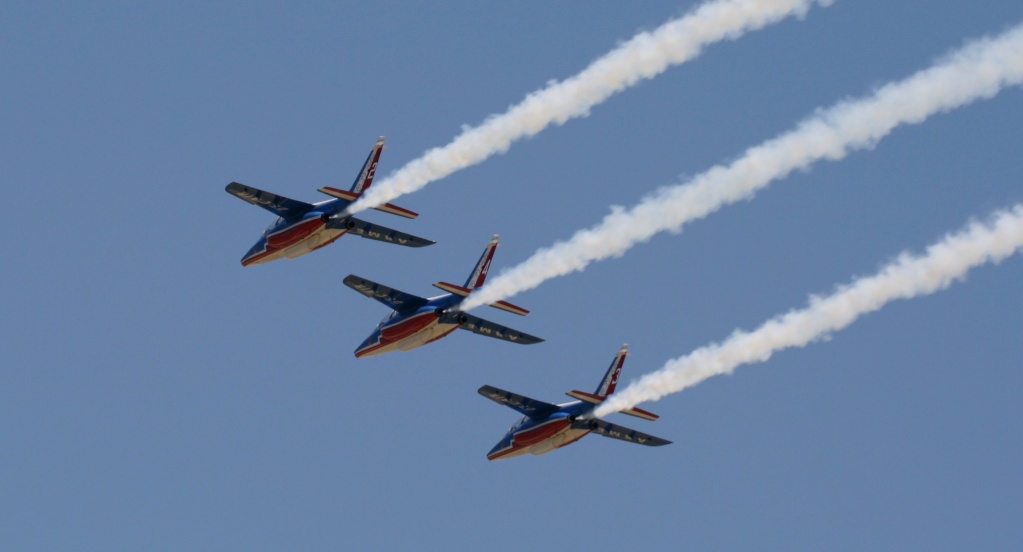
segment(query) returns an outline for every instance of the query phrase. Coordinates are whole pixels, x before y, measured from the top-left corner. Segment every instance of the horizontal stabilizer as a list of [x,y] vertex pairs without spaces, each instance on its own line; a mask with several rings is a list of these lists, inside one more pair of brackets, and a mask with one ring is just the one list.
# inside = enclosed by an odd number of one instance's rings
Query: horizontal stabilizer
[[[361,197],[361,193],[352,192],[331,187],[322,187],[317,190],[338,199],[353,202],[357,200]],[[410,210],[388,203],[373,208],[375,209],[384,212],[412,219],[417,218],[419,214]]]
[[591,404],[598,404],[602,403],[606,399],[603,397],[599,397],[599,396],[577,390],[575,390],[565,393],[569,396],[582,401],[587,402]]
[[[595,405],[600,404],[607,398],[577,390],[573,390],[565,394],[571,397]],[[657,420],[659,416],[648,411],[634,407],[620,412],[626,414],[653,421]]]
[[[477,334],[521,344],[534,344],[544,341],[543,339],[521,332],[463,312],[453,312],[445,314],[446,317],[450,316],[459,324],[461,329],[465,329]],[[442,318],[442,323],[451,323]]]
[[536,418],[540,418],[545,417],[557,411],[558,406],[513,393],[489,385],[485,385],[478,389],[479,394],[492,400],[515,410],[529,417]]
[[529,310],[523,308],[505,301],[501,300],[494,303],[490,303],[489,306],[503,310],[522,316],[529,314]]
[[[438,282],[432,285],[438,288],[453,294],[463,297],[467,297],[473,290],[463,286],[459,286],[448,282]],[[522,316],[526,315],[531,311],[505,301],[499,301],[494,303],[490,303],[489,306],[501,309]]]
[[263,208],[286,220],[300,217],[314,208],[311,204],[295,200],[236,182],[232,182],[224,189],[229,193],[249,203]]
[[441,281],[443,282],[437,282],[433,284],[436,287],[450,293],[464,297],[468,296],[472,290],[464,287]]
[[610,423],[600,419],[592,418],[590,419],[578,419],[572,422],[572,427],[576,429],[587,429],[602,436],[648,446],[662,446],[672,443],[670,441],[641,432],[619,425]]
[[422,247],[434,244],[434,241],[402,232],[383,226],[371,223],[352,217],[347,217],[338,219],[331,219],[328,223],[328,227],[348,230],[349,234],[357,235],[366,238],[409,247]]
[[354,275],[349,275],[342,281],[345,285],[370,298],[378,301],[398,312],[414,310],[426,304],[427,300],[423,298],[394,289]]

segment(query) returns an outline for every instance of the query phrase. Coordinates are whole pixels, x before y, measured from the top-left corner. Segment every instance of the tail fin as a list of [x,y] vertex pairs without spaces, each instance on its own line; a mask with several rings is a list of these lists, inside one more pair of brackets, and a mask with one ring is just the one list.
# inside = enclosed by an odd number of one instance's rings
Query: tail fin
[[628,344],[623,344],[619,350],[604,376],[600,384],[595,391],[594,394],[601,398],[604,398],[614,393],[618,380],[618,378],[628,352]]
[[498,246],[499,236],[495,234],[489,242],[471,274],[463,287],[471,290],[483,285],[484,283],[495,251]]
[[383,148],[384,141],[384,137],[380,136],[372,148],[359,174],[355,180],[350,190],[358,195],[363,192],[371,186],[375,173],[376,168]]
[[[618,378],[628,352],[628,345],[623,343],[603,378],[600,385],[593,394],[575,390],[569,392],[566,394],[578,400],[597,405],[603,403],[607,397],[614,393],[617,384]],[[653,421],[659,418],[657,414],[635,407],[620,411],[622,413]]]

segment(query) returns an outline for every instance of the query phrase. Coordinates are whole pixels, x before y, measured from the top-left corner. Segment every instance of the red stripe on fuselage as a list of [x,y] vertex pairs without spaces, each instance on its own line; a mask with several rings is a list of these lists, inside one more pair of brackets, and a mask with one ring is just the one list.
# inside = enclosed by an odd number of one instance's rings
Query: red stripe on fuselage
[[311,218],[295,224],[285,229],[267,236],[267,250],[278,250],[286,248],[296,244],[309,237],[319,230],[325,225],[324,221],[319,218]]
[[266,250],[258,254],[253,255],[242,260],[241,264],[244,266],[247,266],[254,263],[259,260],[275,252],[276,251]]
[[528,446],[536,444],[555,435],[568,427],[571,422],[565,418],[555,419],[530,429],[516,433],[513,437],[513,444],[521,446]]
[[394,342],[408,337],[427,327],[438,319],[437,315],[432,311],[419,314],[398,323],[381,328],[380,342]]
[[360,358],[363,356],[365,356],[374,351],[389,344],[381,341],[378,341],[375,345],[356,351],[355,354],[356,358]]
[[524,447],[513,444],[507,448],[487,456],[488,460],[494,460],[499,459],[512,453],[520,450]]

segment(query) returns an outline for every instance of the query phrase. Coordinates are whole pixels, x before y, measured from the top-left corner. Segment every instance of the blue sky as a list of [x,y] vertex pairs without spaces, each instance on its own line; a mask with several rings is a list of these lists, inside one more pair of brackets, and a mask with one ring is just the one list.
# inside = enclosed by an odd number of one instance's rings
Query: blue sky
[[904,249],[918,250],[971,219],[1022,200],[1023,91],[1018,89],[895,132],[873,149],[790,176],[756,196],[604,263],[515,297],[533,313],[524,319],[491,309],[477,313],[547,339],[542,345],[518,346],[460,332],[430,346],[356,361],[351,353],[388,311],[340,284],[350,272],[414,293],[431,294],[431,282],[464,280],[490,235],[501,233],[497,272],[652,191],[734,157],[827,105],[915,72],[966,41],[1023,22],[1023,4],[1003,1],[892,2],[839,0],[832,6],[707,49],[701,57],[610,99],[590,113],[395,202],[423,214],[415,222],[370,212],[365,218],[438,241],[415,251],[349,237],[304,258],[242,269],[238,261],[273,217],[223,192],[235,180],[302,200],[318,199],[317,186],[348,186],[377,135],[388,136],[378,172],[385,175],[553,80],[567,78],[630,36],[684,13],[694,2],[525,5],[364,3],[259,4],[6,3],[0,9],[2,183],[6,204],[0,344],[0,549],[444,549],[541,547],[839,550],[1016,550],[1021,542],[1023,406],[1019,404],[1023,259],[976,269],[966,282],[933,296],[894,304],[824,341],[643,406],[663,416],[654,424],[617,415],[614,419],[675,442],[653,450],[592,436],[550,455],[488,463],[484,457],[517,415],[475,394],[486,383],[552,402],[569,390],[593,388],[621,343],[631,344],[623,381],[659,368],[665,361],[762,321],[878,267]]

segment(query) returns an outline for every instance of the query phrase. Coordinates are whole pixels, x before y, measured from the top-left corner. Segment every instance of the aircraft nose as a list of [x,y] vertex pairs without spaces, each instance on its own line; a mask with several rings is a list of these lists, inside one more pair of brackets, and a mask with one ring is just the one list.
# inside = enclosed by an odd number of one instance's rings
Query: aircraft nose
[[260,257],[266,253],[266,242],[265,238],[260,238],[246,253],[241,260],[241,265],[246,266],[253,264],[258,264]]
[[512,432],[508,432],[487,454],[488,460],[493,460],[500,459],[507,451],[511,447],[512,437]]
[[358,358],[374,355],[374,350],[380,346],[380,331],[376,330],[360,344],[353,354]]

